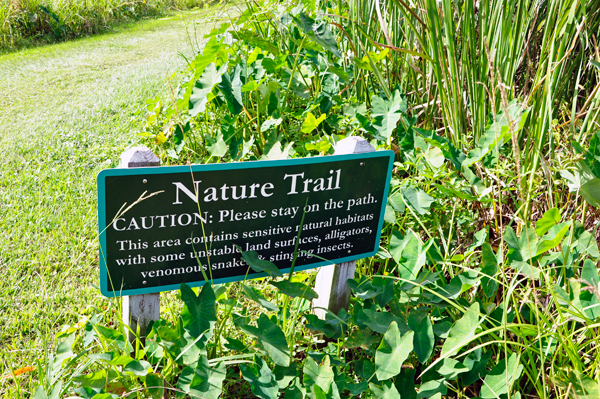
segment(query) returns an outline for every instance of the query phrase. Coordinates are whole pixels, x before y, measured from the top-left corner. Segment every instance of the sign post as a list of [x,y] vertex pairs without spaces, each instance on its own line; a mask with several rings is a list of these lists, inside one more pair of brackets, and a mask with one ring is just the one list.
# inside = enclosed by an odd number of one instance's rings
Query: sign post
[[[139,326],[140,336],[145,338],[147,327],[151,321],[158,321],[160,317],[160,293],[151,293],[129,296],[122,296],[123,317],[123,321],[125,325],[129,326],[131,330],[128,335],[130,341],[135,338],[134,334]],[[122,154],[120,168],[152,167],[160,166],[160,160],[151,150],[144,146],[132,148]]]
[[[315,291],[319,297],[313,300],[313,313],[321,319],[325,319],[326,309],[336,314],[343,308],[347,310],[350,302],[351,292],[346,280],[354,278],[356,265],[356,260],[338,264],[325,266],[319,269],[316,276]],[[339,155],[346,154],[356,154],[374,152],[375,148],[370,145],[366,139],[353,136],[344,139],[337,143],[335,150],[335,154]]]

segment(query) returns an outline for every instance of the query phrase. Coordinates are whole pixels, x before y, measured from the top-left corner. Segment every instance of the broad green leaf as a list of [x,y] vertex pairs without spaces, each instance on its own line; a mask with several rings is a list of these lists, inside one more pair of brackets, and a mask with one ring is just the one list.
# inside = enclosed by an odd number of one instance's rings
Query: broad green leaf
[[455,188],[451,187],[446,187],[440,184],[436,184],[433,185],[435,185],[439,191],[440,191],[447,194],[451,197],[455,197],[471,201],[476,201],[477,197],[472,195],[472,194],[462,191],[456,190]]
[[587,202],[594,207],[600,207],[600,178],[595,178],[588,181],[582,185],[580,189],[580,193]]
[[358,383],[350,383],[346,384],[345,389],[347,389],[350,393],[352,397],[360,397],[360,396],[363,392],[367,390],[368,386],[368,382],[366,381],[362,381]]
[[518,379],[524,367],[519,362],[520,357],[516,353],[512,353],[508,359],[503,359],[489,372],[485,378],[482,386],[480,395],[482,399],[497,399],[500,395],[507,394],[516,380]]
[[265,260],[259,258],[258,253],[254,251],[250,251],[242,252],[240,247],[236,245],[238,249],[242,254],[242,258],[254,271],[259,272],[265,272],[272,277],[282,277],[283,275],[279,269],[272,262]]
[[284,294],[293,298],[298,297],[306,299],[310,301],[314,299],[318,298],[318,294],[308,286],[300,282],[291,282],[287,279],[282,281],[276,282],[270,282],[270,284],[278,288],[280,292]]
[[419,387],[419,391],[416,398],[437,399],[442,399],[442,395],[447,395],[447,388],[444,383],[444,379],[440,379],[438,380],[434,380],[425,382]]
[[53,374],[57,374],[60,369],[62,368],[65,361],[69,359],[74,356],[72,349],[73,344],[75,339],[75,331],[74,333],[69,334],[65,340],[59,345],[56,352],[56,356],[54,357],[53,368]]
[[264,121],[261,125],[260,131],[264,133],[265,132],[271,128],[274,127],[278,126],[282,123],[283,119],[282,118],[278,118],[274,119],[273,117],[270,117]]
[[290,353],[287,341],[283,332],[279,326],[271,321],[265,314],[261,314],[258,320],[257,327],[247,325],[241,325],[240,329],[248,334],[256,337],[258,344],[275,364],[285,367],[288,367],[290,363]]
[[328,153],[332,146],[330,142],[329,141],[325,139],[321,139],[321,140],[315,142],[309,143],[310,142],[305,143],[305,148],[310,151],[316,151],[320,153],[324,154]]
[[408,186],[404,186],[400,189],[403,195],[407,202],[418,214],[423,215],[428,212],[432,204],[435,200],[421,189]]
[[586,254],[594,258],[600,257],[600,255],[597,242],[595,238],[591,233],[587,231],[582,231],[574,244],[580,254]]
[[32,395],[32,399],[48,399],[48,396],[43,386],[39,384],[33,396]]
[[245,84],[241,86],[241,91],[242,93],[255,91],[256,90],[259,88],[259,83],[253,80],[250,80]]
[[181,318],[183,322],[183,327],[192,337],[197,338],[203,334],[208,339],[212,334],[212,330],[217,320],[216,315],[215,304],[216,298],[211,285],[207,283],[202,287],[198,297],[195,293],[187,284],[181,284],[181,297],[185,305],[181,313]]
[[368,328],[359,328],[353,332],[348,336],[344,342],[343,346],[346,348],[352,348],[361,347],[368,350],[371,346],[379,341],[379,335],[373,335],[372,331]]
[[193,75],[187,88],[183,100],[188,101],[192,92],[195,83],[200,77],[208,66],[216,60],[223,47],[223,44],[217,41],[215,37],[211,37],[204,47],[202,53],[198,54],[194,60],[189,64],[188,70],[193,72]]
[[560,222],[561,216],[559,210],[556,208],[552,208],[545,212],[542,218],[536,222],[536,232],[540,237],[550,230],[550,228],[554,226]]
[[122,351],[129,351],[133,348],[125,337],[122,331],[120,331],[99,325],[95,324],[94,327],[99,334],[104,338],[104,345],[109,348],[113,347],[118,349]]
[[242,288],[247,298],[257,303],[265,308],[270,311],[277,311],[279,308],[273,303],[269,301],[264,297],[260,291],[253,287],[243,284]]
[[[232,31],[232,35],[236,38],[245,42],[251,45],[251,46],[258,47],[271,53],[277,56],[280,52],[279,49],[275,43],[266,39],[261,37],[251,30],[245,29],[236,29]],[[248,62],[249,66],[253,62]],[[253,58],[256,59],[256,56]]]
[[396,376],[400,373],[402,365],[413,349],[413,344],[414,332],[411,331],[401,336],[397,323],[393,321],[386,332],[377,350],[375,355],[376,375],[379,380],[386,380]]
[[408,324],[409,328],[414,332],[414,342],[413,340],[414,351],[420,363],[424,364],[430,357],[433,352],[435,342],[434,337],[431,320],[428,316],[426,316],[420,320],[411,314],[409,315]]
[[525,262],[537,255],[537,246],[538,238],[534,228],[530,227],[525,227],[518,238],[513,230],[510,226],[506,226],[504,233],[504,239],[510,248],[514,250],[514,253],[519,255],[515,259],[519,261]]
[[536,256],[544,253],[549,250],[554,248],[560,244],[564,236],[568,231],[570,227],[570,223],[565,222],[565,223],[558,224],[551,227],[545,236],[542,237],[538,243],[537,247]]
[[386,311],[378,312],[372,309],[364,309],[359,312],[359,321],[374,331],[383,334],[388,330],[391,323],[396,322],[400,332],[405,333],[410,330],[407,324],[402,319],[395,316],[391,313]]
[[[469,167],[480,160],[491,152],[495,151],[496,147],[501,147],[505,141],[509,139],[511,135],[508,119],[503,109],[496,116],[495,120],[491,125],[487,127],[485,133],[480,137],[476,147],[468,153],[467,157],[462,163],[462,167]],[[521,105],[515,99],[509,104],[508,111],[516,128],[514,133],[518,133],[524,125],[527,119],[528,112],[523,110]]]
[[188,331],[184,331],[182,335],[178,330],[173,329],[166,325],[164,325],[157,328],[157,333],[162,345],[171,355],[171,356],[184,365],[189,365],[197,361],[200,354],[202,353],[206,354],[205,346],[208,341],[208,337],[209,333],[201,334],[197,337],[193,337]]
[[405,205],[400,191],[397,191],[397,192],[389,196],[387,202],[388,205],[391,206],[394,211],[403,214],[405,211]]
[[190,116],[195,117],[200,113],[205,111],[206,105],[210,100],[209,95],[215,86],[222,81],[222,76],[225,72],[227,68],[227,64],[225,64],[217,70],[215,64],[211,63],[206,68],[198,80],[194,85],[189,99],[189,112]]
[[130,362],[123,368],[124,373],[125,372],[130,372],[137,376],[145,376],[148,372],[151,366],[147,361],[141,360],[134,360]]
[[205,137],[208,144],[207,147],[208,150],[211,155],[217,158],[221,158],[226,155],[229,148],[224,139],[223,135],[220,131],[215,138],[210,137],[212,136],[206,135]]
[[312,40],[324,48],[330,51],[337,57],[341,57],[341,53],[338,49],[337,43],[334,36],[329,29],[325,21],[317,22],[308,16],[304,12],[300,12],[294,19],[294,21],[307,35]]
[[463,363],[470,371],[461,374],[460,378],[464,385],[465,386],[469,386],[477,381],[482,380],[487,374],[487,364],[491,358],[493,352],[489,351],[482,354],[481,348],[469,353],[469,355],[464,359]]
[[600,385],[598,381],[587,376],[583,373],[577,370],[573,370],[565,376],[563,373],[555,373],[552,379],[555,385],[566,391],[568,390],[574,394],[568,397],[575,399],[595,399],[600,398]]
[[346,282],[351,289],[356,297],[364,300],[373,298],[377,296],[383,292],[382,286],[374,286],[370,280],[364,275],[360,275],[354,279],[350,279]]
[[417,399],[417,393],[415,389],[415,378],[416,370],[408,368],[403,368],[400,374],[395,378],[394,383],[398,391],[398,392],[402,392],[401,397],[403,399]]
[[[181,374],[176,387],[193,397],[197,397],[205,399],[217,399],[221,394],[223,389],[222,385],[226,375],[226,367],[223,363],[219,363],[214,367],[210,367],[207,357],[203,355],[198,361],[185,369]],[[178,392],[177,397],[182,398],[185,396]]]
[[309,387],[317,385],[325,392],[329,392],[331,385],[334,380],[334,372],[330,364],[330,357],[326,355],[321,365],[318,365],[311,357],[307,357],[303,369],[304,374],[303,379],[304,386]]
[[411,281],[415,281],[421,269],[426,263],[428,245],[425,249],[420,240],[414,232],[409,229],[405,237],[402,237],[401,233],[397,231],[393,231],[390,243],[390,252],[393,258],[398,264],[400,276],[404,279]]
[[312,112],[309,112],[306,117],[302,125],[301,131],[304,133],[309,134],[313,131],[318,128],[318,127],[326,118],[326,114],[322,114],[319,118],[316,118]]
[[446,358],[443,362],[441,367],[437,370],[439,374],[443,376],[447,380],[455,380],[458,376],[458,375],[469,371],[469,369],[462,363],[454,359]]
[[[325,320],[321,319],[315,315],[311,314],[305,314],[304,316],[307,321],[306,327],[312,330],[322,332],[327,337],[336,339],[343,335],[346,329],[344,322],[339,320],[331,311],[327,311]],[[342,311],[339,312],[342,314]]]
[[273,372],[275,374],[279,389],[283,389],[287,388],[290,383],[296,378],[298,374],[297,365],[295,362],[291,362],[288,367],[284,367],[277,365],[274,367]]
[[439,169],[443,164],[445,160],[445,158],[441,149],[433,146],[426,150],[424,154],[426,159],[429,163],[433,169]]
[[585,259],[581,274],[581,278],[584,282],[582,288],[588,287],[589,291],[582,291],[579,296],[581,304],[584,308],[585,313],[590,319],[594,320],[600,317],[600,298],[597,296],[600,291],[600,277],[596,265],[592,260]]
[[292,383],[286,390],[284,395],[284,399],[304,399],[306,396],[306,390],[302,384],[300,377],[295,377]]
[[339,77],[341,82],[345,84],[346,84],[350,82],[350,76],[347,71],[342,68],[344,67],[340,67],[333,65],[328,65],[328,70],[332,72]]
[[461,319],[457,320],[451,328],[447,338],[442,347],[441,356],[451,356],[459,351],[463,347],[471,342],[475,334],[475,330],[479,323],[479,316],[480,312],[479,303],[475,302],[470,306]]
[[510,264],[515,270],[524,275],[530,277],[534,279],[539,279],[540,269],[532,264],[532,261],[523,262],[516,260],[512,260]]
[[110,382],[118,376],[117,372],[112,369],[107,370],[100,370],[84,375],[79,375],[72,378],[73,382],[79,385],[82,385],[93,388],[103,388]]
[[498,283],[495,279],[495,277],[498,272],[498,262],[492,248],[490,244],[484,243],[482,247],[482,271],[483,276],[481,280],[481,284],[483,291],[487,298],[493,297],[497,291],[498,287]]
[[107,352],[103,353],[95,354],[88,355],[88,358],[93,361],[104,362],[107,364],[114,366],[122,366],[134,360],[131,356],[126,355],[122,355],[117,352]]
[[398,122],[407,108],[406,100],[396,88],[390,100],[386,100],[376,95],[372,96],[371,100],[372,104],[372,115],[374,119],[373,125],[379,134],[385,139],[390,138]]
[[185,135],[189,130],[189,121],[183,128],[183,130],[181,124],[177,124],[174,130],[173,137],[175,152],[178,154],[184,149],[185,145]]
[[164,379],[158,375],[153,373],[149,373],[146,377],[145,384],[147,390],[150,395],[153,399],[162,399],[164,396]]
[[379,386],[373,383],[369,383],[369,387],[371,390],[372,394],[375,399],[400,399],[401,396],[396,387],[391,381],[385,381]]
[[488,233],[487,228],[483,228],[474,234],[474,240],[473,244],[470,245],[466,252],[468,253],[472,253],[475,249],[481,246],[486,242],[488,235]]
[[226,100],[230,112],[234,115],[236,115],[242,111],[243,107],[242,93],[241,90],[242,85],[240,77],[241,68],[240,68],[239,64],[235,66],[231,76],[227,71],[222,76],[222,80],[217,85]]

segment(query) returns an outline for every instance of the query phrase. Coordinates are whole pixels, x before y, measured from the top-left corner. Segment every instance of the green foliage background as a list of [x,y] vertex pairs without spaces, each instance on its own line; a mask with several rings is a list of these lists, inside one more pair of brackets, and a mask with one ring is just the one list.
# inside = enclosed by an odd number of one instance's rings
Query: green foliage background
[[0,0],[0,48],[10,49],[33,43],[40,43],[66,40],[97,33],[110,27],[118,21],[137,19],[148,16],[155,16],[170,9],[185,9],[204,5],[207,2],[200,0],[143,0],[139,1],[111,0]]

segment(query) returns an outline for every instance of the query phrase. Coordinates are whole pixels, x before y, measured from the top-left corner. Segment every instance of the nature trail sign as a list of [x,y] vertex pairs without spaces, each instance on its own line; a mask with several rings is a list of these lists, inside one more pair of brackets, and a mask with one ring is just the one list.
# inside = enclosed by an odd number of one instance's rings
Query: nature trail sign
[[283,160],[201,165],[112,169],[102,171],[98,177],[101,284],[101,292],[106,296],[136,295],[178,289],[182,283],[194,286],[203,285],[208,277],[215,284],[265,276],[250,269],[242,259],[237,246],[244,251],[256,251],[260,258],[273,262],[283,273],[289,272],[297,245],[296,271],[373,256],[378,250],[394,155],[390,150],[370,153]]

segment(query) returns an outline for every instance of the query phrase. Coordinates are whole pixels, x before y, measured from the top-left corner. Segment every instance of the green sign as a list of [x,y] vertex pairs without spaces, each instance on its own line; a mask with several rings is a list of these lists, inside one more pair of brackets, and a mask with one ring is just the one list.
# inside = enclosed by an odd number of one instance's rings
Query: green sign
[[103,170],[98,176],[99,227],[100,235],[100,291],[106,296],[133,295],[179,289],[181,283],[199,287],[209,278],[214,284],[266,276],[250,269],[241,258],[237,245],[244,251],[256,251],[260,258],[273,262],[283,273],[290,271],[297,241],[298,249],[295,270],[301,270],[373,256],[378,250],[394,156],[392,150],[361,154],[343,155],[287,160],[165,167],[155,167]]

